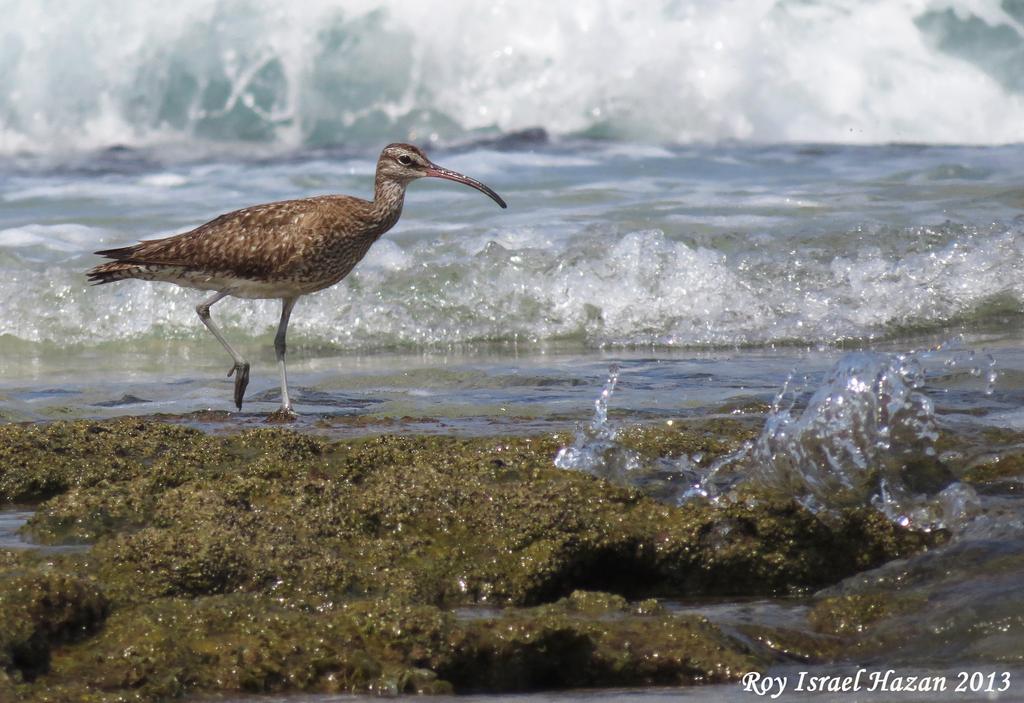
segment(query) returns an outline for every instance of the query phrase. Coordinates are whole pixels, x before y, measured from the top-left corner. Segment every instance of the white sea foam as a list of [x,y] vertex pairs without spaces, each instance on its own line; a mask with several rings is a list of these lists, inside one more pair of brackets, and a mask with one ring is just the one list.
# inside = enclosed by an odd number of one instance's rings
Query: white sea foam
[[991,0],[769,0],[680,3],[553,3],[542,0],[408,4],[399,0],[312,0],[291,6],[270,0],[182,0],[167,6],[116,0],[101,3],[25,0],[6,3],[0,66],[0,154],[170,142],[259,142],[291,147],[303,144],[378,142],[398,136],[425,141],[541,126],[557,134],[587,133],[650,142],[677,142],[740,139],[774,141],[999,143],[1024,139],[1024,88],[1016,62],[1004,58],[1024,50],[1024,27],[1018,6]]
[[[1019,229],[969,230],[949,235],[945,243],[898,255],[870,247],[841,250],[836,258],[790,257],[757,246],[732,255],[669,237],[661,230],[637,230],[614,237],[599,231],[554,238],[542,228],[516,227],[490,232],[471,226],[459,230],[378,242],[363,263],[339,285],[302,300],[291,327],[294,339],[352,349],[451,344],[492,340],[540,341],[572,337],[593,345],[727,346],[784,342],[820,343],[844,339],[886,336],[901,331],[943,326],[956,317],[967,319],[991,305],[1018,305],[1024,297],[1024,235]],[[74,254],[74,261],[11,267],[0,281],[0,298],[6,301],[0,332],[35,341],[90,344],[137,335],[202,335],[193,311],[199,293],[166,285],[131,282],[88,288],[81,273],[93,260],[79,254],[110,240],[105,231],[76,225],[32,226],[0,231],[0,244],[24,258],[39,246]],[[217,315],[234,335],[262,335],[272,329],[277,313],[277,302],[232,301],[218,304]],[[895,238],[912,243],[921,236],[914,227]]]

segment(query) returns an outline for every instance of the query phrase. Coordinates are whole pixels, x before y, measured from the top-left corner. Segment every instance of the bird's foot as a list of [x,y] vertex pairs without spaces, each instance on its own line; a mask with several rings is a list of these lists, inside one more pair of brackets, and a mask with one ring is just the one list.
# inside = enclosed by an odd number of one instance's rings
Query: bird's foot
[[234,400],[239,411],[241,410],[245,391],[249,381],[249,376],[250,366],[248,362],[236,363],[229,371],[227,375],[231,377],[234,373],[235,377]]
[[283,405],[268,416],[265,422],[272,423],[289,423],[297,420],[298,416],[292,409],[290,405]]

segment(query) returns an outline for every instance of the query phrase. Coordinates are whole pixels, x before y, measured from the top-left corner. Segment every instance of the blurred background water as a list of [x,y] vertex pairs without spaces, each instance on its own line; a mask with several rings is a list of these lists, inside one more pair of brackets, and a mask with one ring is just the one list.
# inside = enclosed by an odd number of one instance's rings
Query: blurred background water
[[280,149],[388,142],[398,135],[424,143],[542,127],[555,134],[673,143],[737,140],[862,143],[903,142],[993,144],[1020,141],[1022,119],[1024,3],[1015,0],[761,0],[559,3],[455,0],[438,5],[387,0],[312,0],[291,6],[269,0],[185,0],[159,7],[120,0],[99,3],[4,0],[0,56],[0,150],[57,153],[121,144],[133,147],[174,142],[190,153],[238,140]]

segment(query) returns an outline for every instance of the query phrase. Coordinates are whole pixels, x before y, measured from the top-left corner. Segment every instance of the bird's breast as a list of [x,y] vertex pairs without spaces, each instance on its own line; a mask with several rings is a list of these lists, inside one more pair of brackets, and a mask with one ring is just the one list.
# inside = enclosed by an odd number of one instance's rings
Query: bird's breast
[[282,277],[321,284],[325,287],[344,278],[366,254],[377,237],[370,233],[364,232],[357,234],[343,231],[329,233],[315,241],[310,242],[295,258],[292,264],[281,271]]

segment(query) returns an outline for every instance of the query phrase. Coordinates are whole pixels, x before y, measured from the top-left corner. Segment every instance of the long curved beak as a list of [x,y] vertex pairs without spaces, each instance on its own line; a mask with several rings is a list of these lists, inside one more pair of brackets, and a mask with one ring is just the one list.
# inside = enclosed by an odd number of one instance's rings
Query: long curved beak
[[428,177],[434,177],[451,180],[471,187],[487,195],[493,200],[502,208],[507,208],[506,202],[494,191],[483,183],[459,173],[436,165],[431,163],[425,174]]

